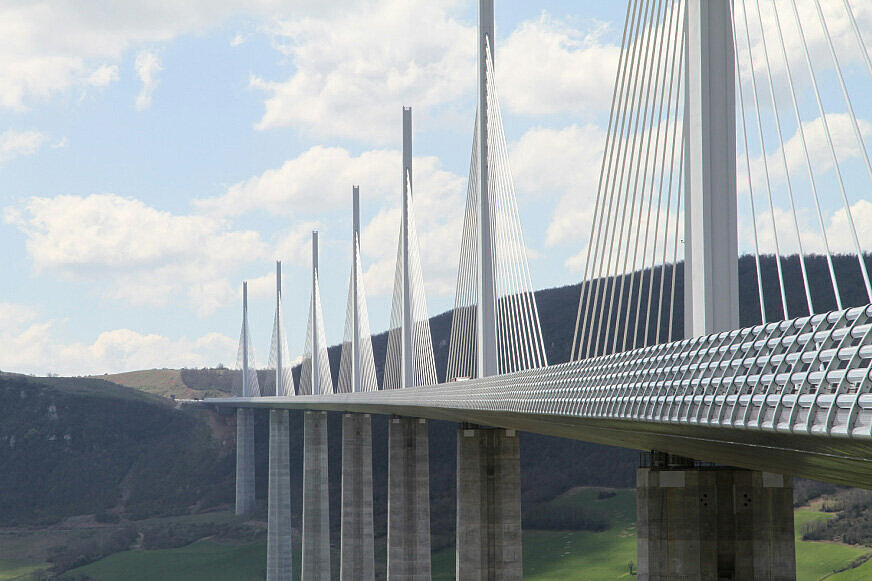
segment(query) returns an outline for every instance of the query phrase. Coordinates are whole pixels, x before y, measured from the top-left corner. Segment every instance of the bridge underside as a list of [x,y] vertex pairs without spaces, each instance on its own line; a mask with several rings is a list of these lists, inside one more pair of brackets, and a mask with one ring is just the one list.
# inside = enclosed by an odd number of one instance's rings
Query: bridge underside
[[[228,407],[243,407],[279,409],[305,409],[409,416],[486,425],[647,451],[653,449],[715,463],[771,472],[776,472],[852,486],[872,488],[872,441],[865,439],[836,438],[802,434],[787,434],[766,430],[734,429],[711,425],[677,424],[568,416],[444,407],[431,407],[393,402],[378,396],[392,393],[378,393],[316,396],[209,399],[205,403]],[[431,393],[440,387],[429,387]]]

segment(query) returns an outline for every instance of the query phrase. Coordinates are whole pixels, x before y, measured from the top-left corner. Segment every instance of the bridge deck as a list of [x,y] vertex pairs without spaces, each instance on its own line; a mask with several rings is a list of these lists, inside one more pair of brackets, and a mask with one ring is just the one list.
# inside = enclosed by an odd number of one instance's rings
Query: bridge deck
[[328,410],[391,414],[484,424],[644,450],[656,449],[709,461],[872,488],[872,305],[654,346],[627,352],[477,380],[460,381],[433,386],[336,395],[206,399],[204,403],[222,406]]

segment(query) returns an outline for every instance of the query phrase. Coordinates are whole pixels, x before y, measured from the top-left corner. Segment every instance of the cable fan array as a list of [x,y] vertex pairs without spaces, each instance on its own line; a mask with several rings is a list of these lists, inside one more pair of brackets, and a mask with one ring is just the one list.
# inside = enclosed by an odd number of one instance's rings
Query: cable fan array
[[[492,275],[494,284],[497,349],[497,362],[499,374],[548,365],[529,269],[513,181],[496,85],[490,44],[486,42],[486,103],[488,136],[487,183]],[[477,115],[473,143],[455,301],[450,341],[447,377],[451,379],[461,377],[475,377],[477,372],[476,311],[478,301],[479,229],[479,208],[481,203],[479,159],[479,120]]]
[[[238,372],[235,376],[233,394],[238,397],[257,397],[262,395],[258,381],[257,368],[255,361],[255,355],[248,324],[247,307],[243,308],[243,321],[241,330],[235,370]],[[247,386],[245,380],[247,377]]]
[[[871,127],[856,114],[851,91],[872,89],[872,63],[855,12],[848,0],[824,3],[818,0],[732,0],[736,79],[737,183],[739,199],[740,252],[753,253],[753,268],[740,270],[742,288],[754,288],[755,312],[740,312],[742,326],[770,322],[868,303],[872,296],[867,260],[854,214],[872,209],[867,199],[872,183],[872,163],[864,140]],[[590,240],[572,354],[575,359],[600,355],[679,338],[683,332],[674,325],[682,311],[682,289],[676,286],[676,274],[682,270],[684,171],[683,131],[685,2],[636,0],[628,8]]]
[[[306,340],[304,354],[301,366],[299,393],[303,395],[333,394],[333,382],[327,349],[327,345],[317,269],[313,275],[313,289],[307,326]],[[313,385],[313,379],[317,374],[318,380],[317,385]],[[312,373],[316,365],[318,373]]]
[[[406,387],[407,383],[404,377],[404,354],[406,349],[410,349],[411,353],[407,359],[411,364],[411,370],[406,370],[411,385],[432,385],[438,383],[421,267],[421,262],[410,174],[406,172],[404,177],[407,232],[403,223],[401,223],[393,288],[392,305],[383,384],[383,389],[393,389]],[[410,342],[404,347],[404,337],[403,304],[408,300]],[[407,268],[409,275],[407,297],[404,276],[404,261],[408,261]]]
[[360,260],[359,237],[355,233],[352,267],[355,271],[350,278],[349,286],[344,335],[341,352],[341,359],[339,371],[338,388],[338,393],[351,393],[354,389],[353,350],[355,303],[358,308],[357,343],[359,347],[360,377],[360,391],[374,391],[378,389],[372,345],[368,313],[366,305],[366,297]]
[[[872,293],[867,262],[854,214],[868,210],[872,168],[864,136],[869,133],[869,123],[858,119],[850,89],[869,91],[872,81],[872,63],[854,11],[848,0],[823,3],[817,0],[783,2],[734,0],[734,40],[737,58],[737,168],[741,210],[751,213],[742,223],[750,224],[758,312],[743,316],[743,323],[768,322],[872,302]],[[802,284],[789,284],[792,279],[800,279]],[[859,232],[868,237],[868,228]]]
[[683,181],[683,101],[685,6],[684,1],[636,0],[629,3],[625,21],[621,49],[585,267],[572,353],[572,359],[591,357],[669,340],[682,334],[675,328],[676,276],[681,250]]
[[280,294],[277,298],[277,305],[273,328],[268,368],[273,369],[280,369],[280,375],[277,371],[276,391],[275,395],[287,396],[295,394],[295,390],[292,369],[293,365],[289,355],[287,336],[285,331]]

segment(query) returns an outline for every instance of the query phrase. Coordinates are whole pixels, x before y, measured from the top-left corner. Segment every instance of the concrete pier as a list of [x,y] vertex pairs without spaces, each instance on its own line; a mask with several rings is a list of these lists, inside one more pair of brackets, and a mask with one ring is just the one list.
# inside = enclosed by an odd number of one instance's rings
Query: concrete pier
[[387,578],[391,580],[429,580],[431,575],[429,481],[429,444],[427,420],[422,419],[391,416],[389,426],[389,456]]
[[514,430],[484,428],[461,424],[457,437],[457,544],[456,577],[457,581],[520,581],[522,577],[521,507],[520,486],[520,457],[519,438]]
[[331,581],[331,562],[329,516],[329,503],[327,413],[319,411],[305,411],[304,416],[303,491],[302,556],[302,581]]
[[342,427],[342,471],[340,579],[344,581],[374,581],[373,499],[372,466],[372,435],[371,416],[367,414],[350,414],[343,414]]
[[637,552],[639,581],[742,580],[792,581],[796,579],[792,479],[782,475],[734,468],[664,465],[639,468],[637,476]]
[[269,452],[268,526],[267,545],[267,581],[290,581],[292,574],[291,526],[289,440],[289,411],[274,409],[270,411]]
[[251,514],[255,508],[254,437],[254,409],[238,408],[237,413],[237,425],[236,490],[235,513],[238,515]]

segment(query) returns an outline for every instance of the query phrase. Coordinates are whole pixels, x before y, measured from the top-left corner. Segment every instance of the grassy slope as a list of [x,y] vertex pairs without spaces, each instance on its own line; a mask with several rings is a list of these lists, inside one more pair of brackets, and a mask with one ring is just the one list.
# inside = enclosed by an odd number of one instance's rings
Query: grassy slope
[[15,561],[0,560],[0,581],[22,581],[29,580],[32,574],[45,569],[44,565],[25,564]]
[[265,568],[266,558],[266,544],[261,542],[238,545],[228,545],[205,541],[199,541],[182,548],[153,551],[127,551],[115,554],[92,564],[71,571],[70,575],[85,575],[101,581],[117,580],[132,581],[174,580],[199,581],[256,581],[261,579],[261,570]]
[[195,397],[197,393],[185,385],[182,380],[180,370],[174,369],[152,369],[105,375],[97,377],[120,385],[163,397],[190,398]]
[[[835,570],[846,566],[855,559],[868,552],[861,548],[835,543],[801,540],[803,527],[807,523],[825,519],[833,518],[836,514],[820,512],[809,508],[802,508],[795,511],[794,517],[796,537],[797,581],[816,581],[825,577]],[[831,579],[843,577],[827,577]]]

